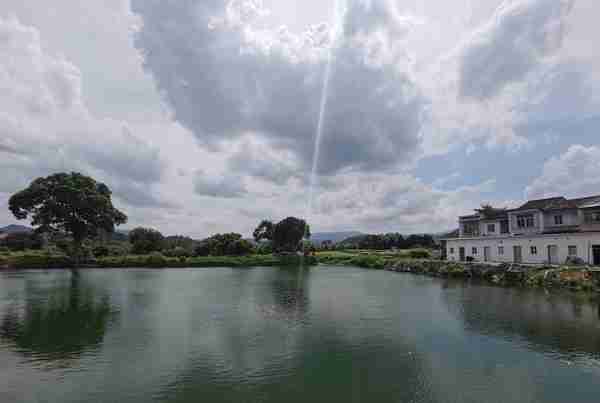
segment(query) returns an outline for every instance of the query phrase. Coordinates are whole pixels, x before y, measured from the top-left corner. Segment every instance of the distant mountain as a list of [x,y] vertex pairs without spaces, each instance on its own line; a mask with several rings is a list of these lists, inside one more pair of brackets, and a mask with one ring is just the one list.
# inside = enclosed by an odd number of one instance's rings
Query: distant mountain
[[344,232],[321,232],[312,234],[310,239],[312,243],[319,245],[323,242],[328,240],[333,242],[335,244],[341,242],[347,238],[354,237],[362,235],[362,232],[352,231],[348,231]]
[[20,225],[19,225],[12,224],[7,226],[0,228],[0,233],[5,233],[9,234],[16,233],[28,233],[33,232],[33,229],[29,227]]

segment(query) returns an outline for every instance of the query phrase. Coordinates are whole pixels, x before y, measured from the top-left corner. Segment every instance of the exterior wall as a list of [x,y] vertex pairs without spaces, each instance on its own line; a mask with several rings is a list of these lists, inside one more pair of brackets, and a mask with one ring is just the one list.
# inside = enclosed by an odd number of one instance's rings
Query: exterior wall
[[[447,260],[452,261],[459,261],[459,247],[465,247],[465,257],[471,257],[476,261],[484,261],[484,247],[490,247],[490,262],[514,263],[513,246],[522,246],[522,263],[541,264],[548,263],[548,245],[554,245],[558,246],[558,262],[562,264],[568,259],[568,246],[577,246],[577,256],[586,262],[591,264],[593,261],[591,245],[600,245],[600,233],[586,233],[584,234],[567,234],[524,236],[514,237],[447,239]],[[536,255],[531,254],[531,246],[535,246],[538,250]],[[499,247],[504,247],[504,255],[499,254]],[[477,248],[477,254],[473,254],[473,248]]]
[[[584,221],[582,216],[581,221],[577,210],[574,209],[570,210],[560,210],[547,212],[543,213],[544,227],[546,231],[554,231],[567,230],[578,226]],[[561,215],[563,223],[558,226],[555,222],[555,216]]]

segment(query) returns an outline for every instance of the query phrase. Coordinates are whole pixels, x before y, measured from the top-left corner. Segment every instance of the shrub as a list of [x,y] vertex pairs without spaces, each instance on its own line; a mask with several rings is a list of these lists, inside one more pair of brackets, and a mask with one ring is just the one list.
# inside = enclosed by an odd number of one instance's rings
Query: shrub
[[429,251],[425,249],[414,249],[416,250],[411,250],[409,253],[409,257],[415,259],[426,259],[431,257],[431,255]]
[[183,257],[187,257],[191,255],[188,250],[180,246],[177,246],[177,247],[164,251],[163,254],[168,257],[179,257],[179,258]]
[[97,246],[92,249],[92,252],[95,257],[104,257],[109,255],[111,253],[110,252],[109,248],[103,245],[99,245],[101,246]]
[[152,252],[146,259],[146,265],[149,267],[159,267],[157,268],[165,267],[169,264],[166,258],[159,252]]
[[36,250],[40,250],[43,246],[43,240],[38,234],[26,232],[16,233],[8,234],[5,239],[1,241],[0,245],[13,251]]

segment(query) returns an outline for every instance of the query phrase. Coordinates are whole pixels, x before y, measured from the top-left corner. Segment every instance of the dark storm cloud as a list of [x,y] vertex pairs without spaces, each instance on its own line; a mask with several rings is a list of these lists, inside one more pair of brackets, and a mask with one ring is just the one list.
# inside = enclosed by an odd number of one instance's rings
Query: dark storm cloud
[[[202,143],[213,146],[227,140],[237,140],[251,131],[275,148],[294,152],[304,169],[311,164],[328,47],[331,43],[330,29],[323,25],[313,27],[300,35],[294,35],[284,29],[273,31],[255,28],[255,21],[263,12],[259,2],[253,0],[224,2],[220,0],[191,1],[132,0],[133,11],[141,16],[143,24],[135,42],[145,57],[145,66],[151,72],[177,120],[192,130]],[[396,45],[410,24],[396,17],[391,6],[382,6],[377,2],[351,0],[345,15],[339,39],[333,46],[333,63],[319,169],[321,174],[330,174],[346,168],[362,170],[377,170],[412,159],[419,144],[420,119],[424,101],[408,73],[410,61]],[[359,29],[360,22],[364,23],[365,29]]]

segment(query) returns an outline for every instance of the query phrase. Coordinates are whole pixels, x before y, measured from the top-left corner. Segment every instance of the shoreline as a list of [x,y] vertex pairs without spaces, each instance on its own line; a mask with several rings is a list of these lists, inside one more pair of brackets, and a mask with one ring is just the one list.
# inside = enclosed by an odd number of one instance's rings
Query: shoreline
[[409,273],[433,277],[462,279],[466,280],[475,279],[498,286],[531,288],[556,289],[593,294],[600,294],[600,269],[587,266],[539,266],[477,262],[463,263],[426,259],[413,259],[389,255],[369,254],[322,253],[315,256],[291,256],[263,255],[204,257],[167,257],[155,254],[147,255],[133,255],[104,257],[88,263],[84,263],[76,267],[71,260],[64,256],[25,253],[6,257],[0,260],[0,271],[73,269],[107,269],[144,268],[154,269],[189,268],[265,267],[313,266],[319,264],[350,266],[401,273]]

